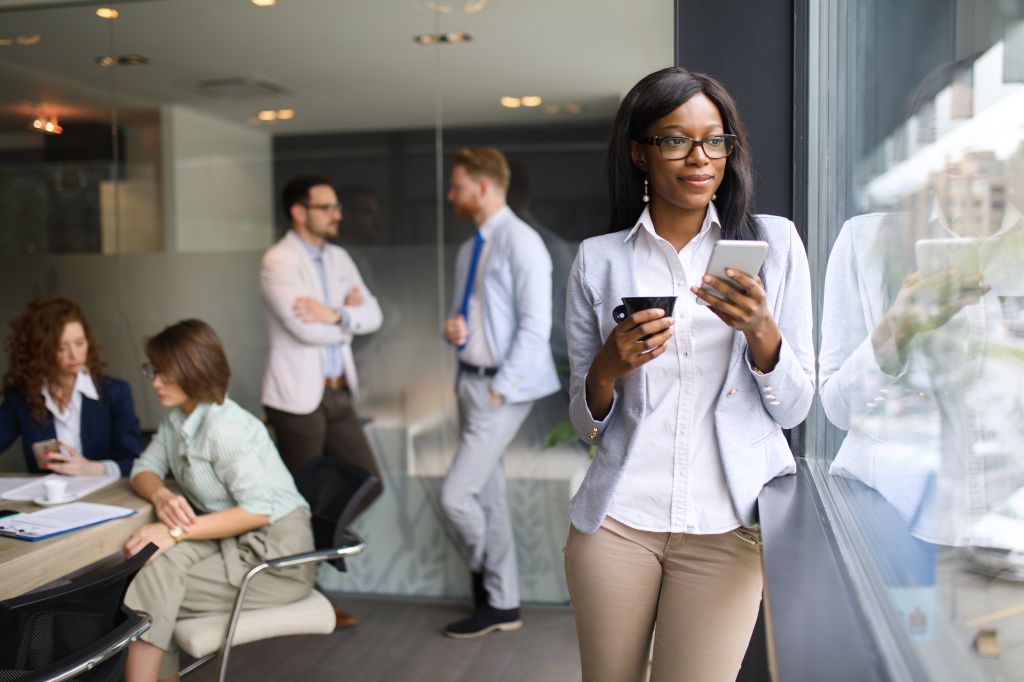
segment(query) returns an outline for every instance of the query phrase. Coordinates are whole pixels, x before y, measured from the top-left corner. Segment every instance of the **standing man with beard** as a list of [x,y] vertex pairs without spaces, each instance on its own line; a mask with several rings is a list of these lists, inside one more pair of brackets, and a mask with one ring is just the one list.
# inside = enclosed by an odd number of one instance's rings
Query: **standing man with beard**
[[477,637],[498,630],[515,630],[522,627],[515,546],[506,498],[503,455],[530,411],[534,400],[554,393],[560,388],[549,343],[552,323],[552,261],[539,235],[511,211],[505,201],[511,173],[503,154],[495,148],[462,148],[455,157],[448,197],[459,219],[472,219],[477,226],[476,235],[461,246],[456,260],[453,309],[445,327],[445,338],[458,349],[458,397],[460,445],[442,487],[442,507],[459,538],[462,552],[472,574],[475,614],[447,627],[444,634],[457,638]]
[[[290,179],[282,191],[282,206],[292,229],[264,254],[261,270],[261,286],[268,328],[269,358],[263,382],[262,402],[283,460],[295,477],[310,460],[322,454],[365,469],[381,480],[378,464],[360,424],[355,408],[358,381],[350,344],[355,335],[372,333],[381,327],[382,311],[346,250],[325,241],[337,236],[343,209],[329,180],[319,176],[303,176]],[[378,485],[363,501],[359,513],[380,495],[384,487]],[[339,610],[338,627],[355,625],[355,618]]]

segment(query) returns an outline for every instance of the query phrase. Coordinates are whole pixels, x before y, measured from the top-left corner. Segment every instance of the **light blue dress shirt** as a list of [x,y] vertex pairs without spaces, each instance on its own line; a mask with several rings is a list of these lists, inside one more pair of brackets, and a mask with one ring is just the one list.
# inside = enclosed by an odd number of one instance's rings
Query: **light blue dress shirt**
[[[316,248],[294,233],[289,233],[300,242],[311,259],[318,276],[321,286],[322,302],[326,303],[328,299],[325,268],[323,259],[322,250]],[[334,378],[341,377],[344,373],[344,365],[340,346],[334,345],[323,346],[324,354],[324,378]],[[344,329],[344,311],[338,311],[342,318]]]

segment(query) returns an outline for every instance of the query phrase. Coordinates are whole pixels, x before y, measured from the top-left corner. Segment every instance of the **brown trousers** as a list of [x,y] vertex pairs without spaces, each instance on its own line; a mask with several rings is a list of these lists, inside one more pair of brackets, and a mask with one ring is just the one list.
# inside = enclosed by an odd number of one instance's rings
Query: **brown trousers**
[[297,476],[304,466],[315,457],[322,455],[362,468],[377,477],[379,484],[372,489],[358,509],[357,516],[383,493],[383,478],[375,455],[360,424],[350,392],[347,388],[335,389],[326,389],[320,405],[310,414],[302,415],[285,412],[264,406],[268,422],[273,429],[278,449],[285,464],[293,476]]
[[757,617],[762,590],[761,553],[756,534],[729,532],[711,535],[639,531],[608,517],[594,534],[584,534],[571,527],[565,550],[566,575],[576,622],[584,682],[643,682],[654,634],[650,682],[731,682],[735,681]]

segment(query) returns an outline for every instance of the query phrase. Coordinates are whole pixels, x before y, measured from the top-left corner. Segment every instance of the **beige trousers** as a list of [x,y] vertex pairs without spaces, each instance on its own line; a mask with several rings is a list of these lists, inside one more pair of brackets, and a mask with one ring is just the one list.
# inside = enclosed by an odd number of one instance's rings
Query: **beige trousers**
[[761,545],[750,542],[760,537],[747,530],[711,535],[638,531],[608,517],[594,534],[584,534],[571,527],[565,550],[566,575],[577,628],[584,682],[643,682],[654,635],[650,682],[733,682],[736,678],[756,620],[762,589]]
[[[170,549],[138,573],[128,588],[124,602],[130,608],[147,612],[153,617],[153,625],[141,638],[165,651],[158,677],[162,679],[176,675],[179,669],[178,649],[173,640],[174,625],[178,619],[230,612],[242,580],[250,568],[270,558],[309,551],[314,547],[308,509],[297,509],[271,525],[231,538],[213,541],[184,541]],[[263,572],[253,580],[247,590],[243,608],[262,608],[290,603],[308,595],[315,580],[315,565],[304,565]]]

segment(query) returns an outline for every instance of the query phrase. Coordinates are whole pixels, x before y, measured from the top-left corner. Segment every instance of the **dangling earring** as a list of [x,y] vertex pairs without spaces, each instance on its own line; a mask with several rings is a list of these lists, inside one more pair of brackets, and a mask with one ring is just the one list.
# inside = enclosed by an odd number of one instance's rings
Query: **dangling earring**
[[648,187],[648,180],[645,176],[644,181],[644,187],[643,191],[642,200],[645,203],[649,203],[650,199]]
[[713,201],[717,199],[717,194],[713,194],[712,199]]

